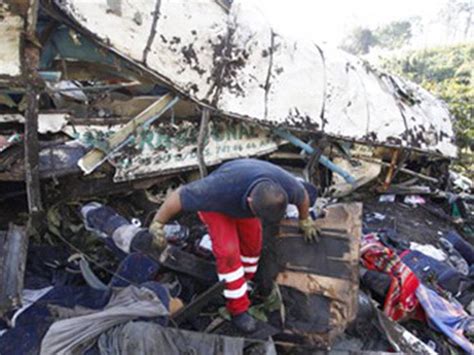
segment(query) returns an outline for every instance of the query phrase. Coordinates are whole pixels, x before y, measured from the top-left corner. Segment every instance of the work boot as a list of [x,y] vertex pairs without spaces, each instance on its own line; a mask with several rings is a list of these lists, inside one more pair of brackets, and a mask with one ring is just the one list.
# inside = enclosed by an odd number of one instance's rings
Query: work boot
[[232,317],[232,321],[233,325],[239,329],[241,331],[245,333],[250,333],[254,332],[257,328],[257,322],[248,312],[244,312],[244,313],[239,314]]

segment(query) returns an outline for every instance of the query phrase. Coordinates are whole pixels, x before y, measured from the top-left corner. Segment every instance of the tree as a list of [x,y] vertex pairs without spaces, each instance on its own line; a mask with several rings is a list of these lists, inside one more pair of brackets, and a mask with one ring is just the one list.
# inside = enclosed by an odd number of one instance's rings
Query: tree
[[474,2],[471,0],[449,0],[440,12],[438,16],[446,28],[447,40],[457,40],[455,39],[469,40],[472,34],[473,26]]
[[403,21],[394,21],[384,26],[377,28],[375,32],[375,36],[377,40],[377,46],[384,48],[391,49],[396,49],[400,48],[409,43],[413,35],[412,32],[412,24],[408,19]]
[[419,22],[419,19],[415,18],[407,20],[390,22],[388,25],[381,26],[374,30],[362,27],[356,27],[343,41],[340,47],[347,52],[357,55],[361,55],[368,54],[372,48],[376,47],[390,49],[395,49],[400,48],[409,43],[413,35],[412,30],[413,26],[412,22],[416,21]]
[[351,34],[344,39],[341,45],[342,49],[352,54],[357,55],[361,55],[369,53],[371,47],[375,46],[377,44],[377,40],[374,34],[369,28],[358,27],[353,30]]

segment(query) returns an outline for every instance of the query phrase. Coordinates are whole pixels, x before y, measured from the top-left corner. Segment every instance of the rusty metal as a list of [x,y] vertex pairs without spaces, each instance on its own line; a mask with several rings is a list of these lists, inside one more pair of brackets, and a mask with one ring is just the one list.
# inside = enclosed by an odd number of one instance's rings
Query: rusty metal
[[39,108],[38,103],[40,90],[42,81],[37,71],[39,64],[40,51],[38,47],[30,41],[27,41],[24,51],[24,78],[26,85],[26,94],[25,131],[24,146],[25,154],[25,178],[27,190],[28,208],[30,214],[39,214],[42,210],[39,169],[39,154],[38,123],[38,114]]
[[24,228],[16,225],[10,224],[8,232],[0,232],[0,316],[11,310],[21,306],[21,296],[23,288],[24,276],[26,264],[28,241]]

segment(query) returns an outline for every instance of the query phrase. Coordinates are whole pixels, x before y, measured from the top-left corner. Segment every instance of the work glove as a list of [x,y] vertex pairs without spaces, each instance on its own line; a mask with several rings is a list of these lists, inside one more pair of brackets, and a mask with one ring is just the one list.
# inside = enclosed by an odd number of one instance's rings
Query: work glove
[[319,232],[314,222],[311,217],[307,217],[306,219],[300,220],[299,221],[299,228],[303,231],[304,237],[306,242],[318,242],[319,240]]
[[157,221],[153,221],[150,226],[149,229],[150,232],[153,236],[152,245],[155,247],[160,250],[165,248],[166,244],[166,240],[164,228],[164,224],[161,223]]

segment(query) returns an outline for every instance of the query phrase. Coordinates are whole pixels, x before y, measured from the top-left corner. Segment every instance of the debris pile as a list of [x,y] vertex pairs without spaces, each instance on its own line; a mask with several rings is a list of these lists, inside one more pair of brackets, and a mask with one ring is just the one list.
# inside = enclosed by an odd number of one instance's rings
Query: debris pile
[[[450,116],[444,104],[415,85],[378,70],[349,55],[278,35],[253,9],[238,1],[138,1],[134,2],[57,0],[0,5],[0,27],[6,39],[0,50],[0,354],[230,353],[263,354],[306,352],[317,350],[368,352],[376,351],[435,354],[474,353],[474,207],[473,182],[450,169],[451,160],[456,154]],[[153,216],[170,192],[215,170],[222,162],[247,156],[269,161],[319,188],[309,214],[320,232],[317,244],[307,244],[298,225],[298,209],[290,205],[280,226],[263,226],[264,248],[250,292],[252,316],[258,320],[258,330],[246,335],[233,326],[223,298],[224,284],[218,278],[209,231],[195,214],[183,213],[164,227],[167,243],[165,250],[156,250],[149,228]]]

